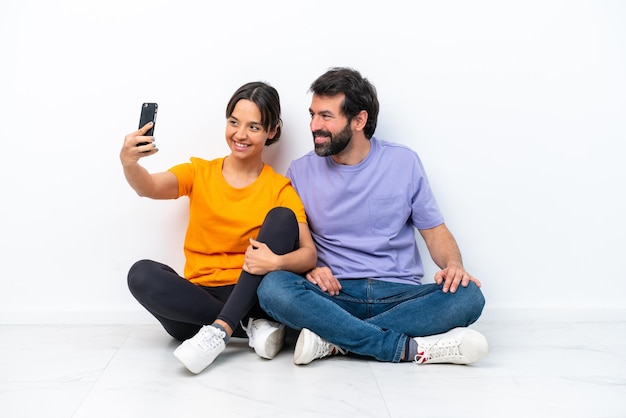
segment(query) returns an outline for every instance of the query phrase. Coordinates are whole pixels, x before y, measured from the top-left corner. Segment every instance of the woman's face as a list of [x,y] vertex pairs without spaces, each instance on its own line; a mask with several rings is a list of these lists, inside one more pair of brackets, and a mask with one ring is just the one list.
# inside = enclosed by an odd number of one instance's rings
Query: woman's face
[[261,124],[261,114],[256,104],[246,99],[242,99],[237,102],[230,117],[227,118],[225,135],[227,143],[233,156],[241,158],[245,158],[258,155],[263,149],[268,138],[272,138],[275,134],[275,130],[270,132],[266,131]]

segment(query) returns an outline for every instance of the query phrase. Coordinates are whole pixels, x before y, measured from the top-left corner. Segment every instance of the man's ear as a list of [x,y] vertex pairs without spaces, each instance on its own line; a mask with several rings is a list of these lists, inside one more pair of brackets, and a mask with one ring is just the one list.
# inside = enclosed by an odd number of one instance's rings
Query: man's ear
[[368,115],[367,111],[363,110],[361,110],[352,120],[355,125],[354,124],[354,129],[359,130],[363,130],[366,124],[368,119]]

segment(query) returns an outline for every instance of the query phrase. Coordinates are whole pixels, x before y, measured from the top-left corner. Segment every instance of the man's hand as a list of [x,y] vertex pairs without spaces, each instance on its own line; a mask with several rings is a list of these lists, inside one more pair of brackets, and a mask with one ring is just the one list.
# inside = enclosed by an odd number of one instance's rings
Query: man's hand
[[309,272],[306,276],[307,280],[312,283],[317,285],[323,291],[327,293],[332,296],[338,295],[341,289],[341,285],[339,280],[332,274],[331,270],[327,267],[317,267]]
[[462,267],[456,266],[451,266],[443,269],[437,272],[434,279],[436,284],[441,285],[443,282],[443,292],[446,293],[448,292],[455,293],[459,286],[467,287],[470,282],[474,282],[478,287],[482,287],[479,280],[472,276]]

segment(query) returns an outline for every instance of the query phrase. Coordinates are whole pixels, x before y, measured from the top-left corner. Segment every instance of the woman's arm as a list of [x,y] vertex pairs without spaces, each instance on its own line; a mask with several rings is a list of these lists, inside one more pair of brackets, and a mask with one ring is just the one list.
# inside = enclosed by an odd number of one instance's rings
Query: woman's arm
[[303,273],[315,268],[317,261],[317,252],[308,227],[307,223],[299,223],[299,248],[293,251],[283,255],[278,255],[272,252],[267,245],[258,241],[251,239],[250,245],[246,251],[243,268],[248,273],[259,275],[263,275],[276,270],[285,270],[297,273]]
[[[174,199],[178,197],[178,182],[176,176],[170,172],[163,172],[151,174],[143,167],[138,162],[141,158],[155,154],[158,150],[154,144],[154,138],[151,136],[143,136],[152,125],[150,123],[138,130],[125,136],[124,143],[120,153],[120,158],[126,179],[129,184],[136,192],[139,196],[157,199]],[[137,146],[139,142],[147,142],[147,145]]]

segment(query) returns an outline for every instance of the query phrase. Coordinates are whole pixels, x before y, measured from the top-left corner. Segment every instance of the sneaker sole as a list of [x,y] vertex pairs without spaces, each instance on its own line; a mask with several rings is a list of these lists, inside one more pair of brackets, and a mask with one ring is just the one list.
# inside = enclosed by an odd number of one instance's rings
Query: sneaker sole
[[[482,359],[488,354],[489,348],[486,338],[481,334],[470,329],[466,329],[459,347],[459,355],[436,359],[428,360],[422,364],[454,364],[465,365],[474,363]],[[460,328],[449,331],[447,333],[455,333],[460,332]]]
[[[273,359],[282,349],[284,344],[285,332],[285,327],[286,326],[282,325],[275,329],[265,338],[265,343],[263,347],[254,347],[255,352],[261,357],[267,359]],[[264,338],[258,338],[262,340]]]
[[487,341],[485,337],[481,334],[477,332],[472,332],[465,336],[464,340],[460,348],[463,355],[467,361],[467,362],[463,364],[470,364],[479,361],[487,355],[489,350],[489,346]]
[[212,363],[215,359],[223,350],[218,350],[212,358],[210,358],[204,355],[199,355],[194,348],[189,346],[185,340],[173,353],[175,357],[179,359],[190,372],[197,374],[201,372]]
[[305,328],[303,328],[299,334],[296,344],[294,352],[294,364],[299,365],[303,365],[311,363],[315,358],[305,358],[303,355],[303,348],[308,345],[308,341],[313,337],[312,332]]

